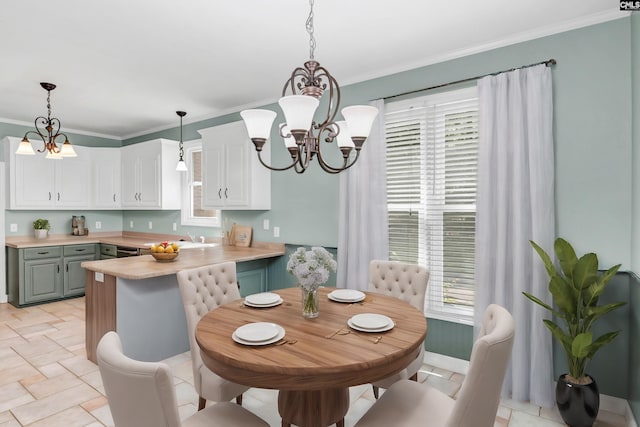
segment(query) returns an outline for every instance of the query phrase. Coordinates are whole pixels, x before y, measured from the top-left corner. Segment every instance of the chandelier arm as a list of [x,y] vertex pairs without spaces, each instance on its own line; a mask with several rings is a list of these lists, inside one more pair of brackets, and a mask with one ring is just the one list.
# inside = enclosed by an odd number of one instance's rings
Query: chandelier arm
[[257,151],[258,158],[261,164],[265,167],[271,170],[276,171],[284,171],[290,169],[295,166],[297,165],[299,156],[297,156],[291,164],[285,167],[279,168],[268,165],[264,162],[261,156],[261,151]]
[[337,81],[329,72],[326,68],[320,66],[315,70],[319,72],[315,76],[316,80],[320,81],[323,76],[329,81],[324,85],[329,87],[329,100],[326,119],[318,126],[333,123],[337,114],[340,103],[341,95],[339,85]]
[[61,133],[59,131],[61,127],[61,125],[60,120],[54,117],[55,118],[49,118],[49,120],[48,121],[50,126],[52,126],[52,132],[53,130],[53,126],[55,126],[57,127],[54,133],[52,133],[54,138]]
[[297,76],[305,80],[309,80],[310,78],[309,71],[304,68],[298,67],[293,70],[290,76],[290,78],[286,81],[282,91],[282,96],[286,96],[287,88],[290,87],[291,91],[294,95],[298,93],[295,88],[295,81]]
[[357,160],[359,156],[360,152],[356,150],[356,155],[350,163],[349,160],[349,156],[345,157],[343,163],[342,167],[334,167],[324,160],[320,151],[318,151],[318,162],[322,168],[324,170],[329,173],[335,173],[333,174],[339,173],[351,167]]

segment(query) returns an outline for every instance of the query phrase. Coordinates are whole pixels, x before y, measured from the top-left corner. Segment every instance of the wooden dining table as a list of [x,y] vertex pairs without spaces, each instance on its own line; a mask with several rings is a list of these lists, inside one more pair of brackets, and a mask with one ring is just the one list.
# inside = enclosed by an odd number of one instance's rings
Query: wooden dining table
[[[327,295],[336,288],[319,288],[320,316],[311,320],[302,316],[300,288],[289,288],[276,291],[283,299],[283,304],[268,308],[255,308],[247,306],[240,300],[223,305],[206,314],[197,325],[196,338],[205,365],[223,378],[247,386],[279,390],[278,407],[283,427],[292,424],[302,427],[323,427],[336,423],[339,427],[344,426],[344,417],[349,408],[348,387],[373,382],[399,372],[417,357],[426,337],[427,325],[423,313],[400,299],[366,291],[365,301],[354,303],[333,302]],[[285,337],[269,345],[243,345],[234,341],[231,336],[237,328],[255,322],[271,322],[285,328]],[[347,322],[352,316],[363,313],[383,314],[392,319],[395,325],[391,330],[384,332],[360,332],[349,327]]]

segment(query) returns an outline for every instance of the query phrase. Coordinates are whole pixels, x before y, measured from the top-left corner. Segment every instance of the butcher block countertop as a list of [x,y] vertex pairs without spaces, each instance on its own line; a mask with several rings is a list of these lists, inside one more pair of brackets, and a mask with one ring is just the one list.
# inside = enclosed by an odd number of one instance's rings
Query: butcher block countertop
[[285,245],[278,243],[265,243],[257,242],[251,247],[221,246],[201,248],[184,248],[180,250],[180,255],[171,262],[158,262],[151,255],[82,262],[81,266],[88,270],[125,279],[138,280],[175,274],[182,270],[230,261],[241,262],[281,256],[285,253]]

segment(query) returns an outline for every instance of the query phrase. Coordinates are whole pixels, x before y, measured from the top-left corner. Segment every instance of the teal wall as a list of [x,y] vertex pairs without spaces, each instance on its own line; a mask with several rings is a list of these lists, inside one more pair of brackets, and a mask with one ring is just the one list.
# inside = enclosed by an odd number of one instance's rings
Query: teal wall
[[[67,210],[63,211],[59,210],[55,211],[17,211],[7,210],[5,213],[5,221],[6,237],[17,236],[33,235],[33,229],[32,224],[35,219],[40,218],[44,218],[49,220],[51,227],[50,234],[71,234],[72,229],[71,224],[72,216],[77,215],[77,216],[84,215],[89,233],[96,232],[119,231],[123,230],[122,215],[122,211],[89,211],[83,210],[75,211]],[[17,224],[18,228],[18,232],[10,232],[10,224]],[[100,230],[95,229],[95,221],[100,221],[102,226]]]
[[[640,271],[639,253],[631,248],[640,248],[640,233],[636,219],[640,211],[640,190],[637,185],[640,164],[638,118],[640,74],[639,18],[636,14],[625,18],[521,43],[348,86],[343,88],[343,104],[365,103],[378,98],[553,58],[559,63],[553,68],[556,172],[556,234],[572,242],[578,252],[597,251],[603,268],[622,262],[622,270]],[[315,165],[302,176],[290,171],[272,173],[272,210],[251,212],[230,211],[223,214],[234,221],[253,226],[256,239],[308,245],[338,246],[338,177],[326,174]],[[122,212],[125,231],[131,219],[145,231],[144,226],[149,219],[154,221],[154,231],[171,233],[171,228],[162,229],[179,217],[178,213],[149,211],[141,212]],[[428,341],[437,337],[458,334],[470,341],[468,330],[446,322],[430,321]],[[185,140],[200,138],[196,130],[240,119],[238,113],[185,125]],[[639,380],[631,378],[628,390],[600,388],[606,394],[635,396],[635,412],[638,417]],[[288,155],[274,131],[272,161],[276,166],[287,163]],[[126,145],[160,137],[176,139],[178,128],[122,141]],[[282,237],[276,238],[262,229],[262,219],[270,219],[271,227],[279,225]],[[637,307],[637,291],[631,286],[629,316],[633,316]],[[592,368],[618,362],[604,354],[603,359],[593,361]],[[0,136],[17,133],[12,125],[0,125]],[[637,324],[630,328],[628,340],[637,342]],[[634,353],[631,374],[637,378],[638,354]],[[462,350],[443,346],[441,353],[456,353]],[[11,218],[23,218],[24,213],[13,213]],[[85,145],[80,135],[77,144]],[[283,121],[280,113],[275,123]],[[416,41],[417,56],[420,41]],[[273,104],[270,109],[280,111]],[[280,88],[274,88],[275,97]]]

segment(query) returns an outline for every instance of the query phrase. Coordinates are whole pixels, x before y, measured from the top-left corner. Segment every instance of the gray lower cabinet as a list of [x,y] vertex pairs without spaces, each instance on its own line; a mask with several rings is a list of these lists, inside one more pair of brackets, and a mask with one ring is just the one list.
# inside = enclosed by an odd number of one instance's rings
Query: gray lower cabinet
[[83,295],[85,291],[86,277],[85,271],[80,266],[81,262],[96,259],[96,244],[82,244],[80,245],[50,246],[20,249],[7,248],[7,271],[9,302],[16,306],[20,306],[64,298]]
[[240,293],[242,297],[252,294],[268,291],[268,268],[269,260],[263,259],[259,260],[244,262],[239,262],[236,266],[237,272],[236,274],[238,282],[240,286]]

